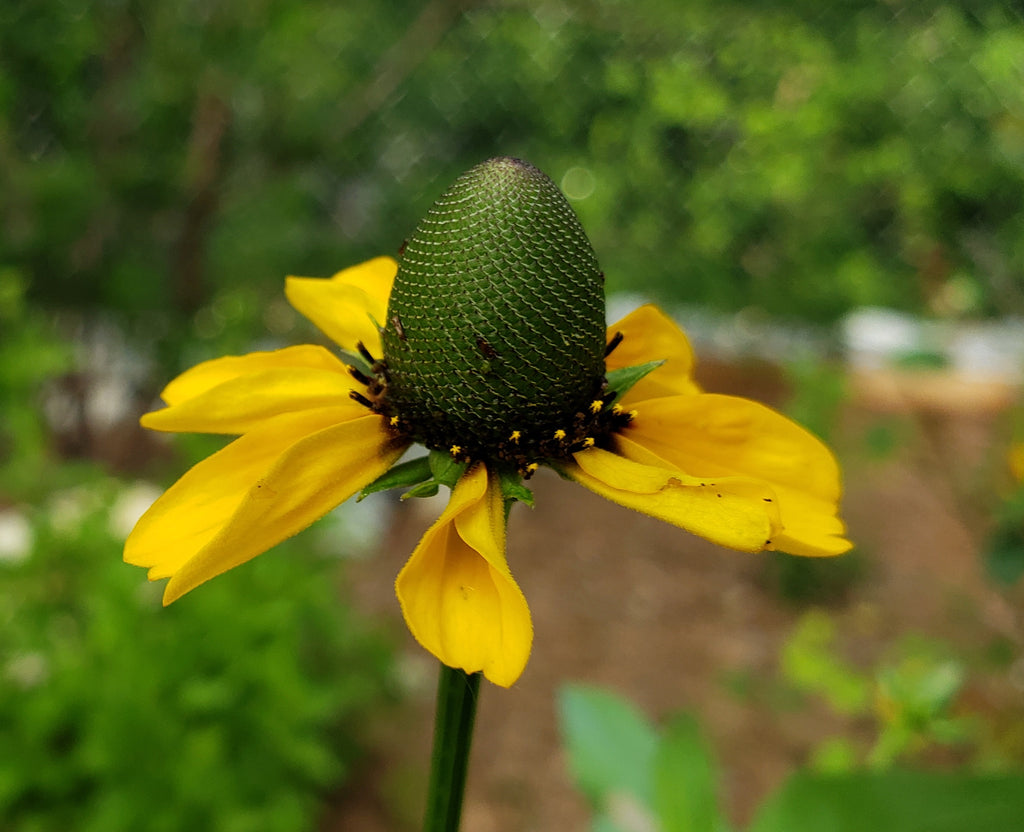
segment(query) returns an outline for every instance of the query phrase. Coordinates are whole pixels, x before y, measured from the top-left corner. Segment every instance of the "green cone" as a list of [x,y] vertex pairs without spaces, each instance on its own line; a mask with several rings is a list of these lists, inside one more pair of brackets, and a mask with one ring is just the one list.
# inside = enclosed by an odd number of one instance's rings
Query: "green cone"
[[468,458],[494,458],[516,430],[526,442],[541,443],[559,429],[569,430],[603,388],[605,336],[603,279],[593,249],[567,200],[548,177],[528,163],[513,158],[496,158],[480,164],[459,178],[429,211],[403,248],[382,337],[388,378],[386,395],[389,411],[398,416],[415,438],[430,447],[446,450],[457,445]]

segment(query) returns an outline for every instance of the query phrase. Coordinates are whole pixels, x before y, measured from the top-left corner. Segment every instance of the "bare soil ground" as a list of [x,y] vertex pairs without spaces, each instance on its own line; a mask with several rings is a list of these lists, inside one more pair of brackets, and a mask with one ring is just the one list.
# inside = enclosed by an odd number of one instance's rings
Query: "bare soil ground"
[[[588,808],[570,782],[555,723],[558,687],[573,680],[615,688],[655,718],[683,709],[696,713],[716,749],[724,776],[722,797],[732,819],[741,823],[822,738],[839,732],[864,734],[871,727],[845,721],[817,702],[788,708],[764,694],[778,677],[778,650],[805,607],[779,597],[770,558],[722,550],[674,528],[613,505],[552,475],[535,478],[536,509],[515,508],[509,531],[509,561],[531,605],[535,628],[534,652],[522,679],[509,691],[483,684],[463,827],[468,832],[552,832],[587,828]],[[846,466],[845,516],[863,568],[860,576],[827,604],[836,619],[847,656],[868,666],[905,633],[944,639],[965,655],[981,652],[998,639],[1022,650],[1022,594],[997,590],[985,580],[979,556],[1001,443],[1005,442],[1004,396],[967,395],[958,387],[951,400],[918,401],[903,388],[856,384],[834,439]],[[366,731],[376,751],[356,784],[335,797],[323,829],[368,832],[415,829],[419,823],[429,757],[434,676],[432,662],[405,633],[403,661],[412,694]],[[350,571],[358,605],[403,632],[391,582],[429,522],[424,513],[406,504],[379,555]],[[740,393],[776,404],[787,394],[777,374],[763,368],[710,367],[702,379],[709,390]],[[968,693],[973,707],[1000,719],[1024,713],[1020,691],[1004,678],[975,685]],[[887,457],[871,458],[863,438],[881,419],[898,425],[899,444]],[[747,679],[752,693],[737,695],[729,679]]]

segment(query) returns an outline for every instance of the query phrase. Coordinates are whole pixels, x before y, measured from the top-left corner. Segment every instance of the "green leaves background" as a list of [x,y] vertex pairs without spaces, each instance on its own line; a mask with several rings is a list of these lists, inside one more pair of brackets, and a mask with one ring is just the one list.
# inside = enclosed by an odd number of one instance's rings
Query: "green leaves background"
[[[633,832],[640,829],[667,832],[725,832],[731,828],[720,813],[720,778],[710,750],[692,717],[684,714],[672,719],[659,731],[627,701],[608,691],[580,686],[564,687],[560,699],[560,718],[570,773],[594,810],[593,832]],[[746,832],[958,832],[1015,828],[1024,813],[1024,778],[1020,775],[958,775],[889,769],[881,772],[856,772],[832,775],[797,772],[760,806]]]
[[678,4],[662,0],[468,4],[395,0],[380,8],[315,0],[223,0],[212,10],[179,0],[159,3],[23,0],[0,9],[0,151],[2,179],[0,262],[29,282],[33,299],[63,306],[104,305],[145,321],[139,332],[173,337],[175,321],[196,313],[208,337],[231,338],[232,330],[261,320],[285,273],[330,274],[340,265],[394,250],[448,183],[471,166],[498,153],[529,158],[567,191],[593,242],[611,288],[648,290],[659,298],[830,320],[861,303],[948,314],[1018,312],[1022,309],[1024,142],[1024,21],[1007,3]]

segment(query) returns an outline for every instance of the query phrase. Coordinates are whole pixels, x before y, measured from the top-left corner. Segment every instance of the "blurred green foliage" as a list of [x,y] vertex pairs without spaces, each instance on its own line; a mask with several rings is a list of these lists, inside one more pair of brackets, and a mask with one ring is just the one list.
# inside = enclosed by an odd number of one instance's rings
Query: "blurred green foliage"
[[[11,268],[0,273],[0,724],[0,828],[31,832],[119,832],[202,829],[292,832],[316,827],[324,796],[343,782],[358,751],[359,724],[388,704],[391,688],[390,646],[352,612],[342,595],[337,561],[313,553],[311,532],[164,610],[160,603],[161,587],[121,560],[124,537],[137,515],[161,490],[154,483],[119,484],[92,462],[63,460],[43,412],[60,377],[73,368],[73,348],[62,340],[52,322],[25,294],[24,277]],[[210,437],[192,437],[178,446],[197,459],[209,451]]]
[[27,512],[31,533],[24,552],[8,552],[0,565],[0,725],[0,826],[26,831],[137,832],[190,829],[264,832],[315,829],[324,795],[343,781],[356,752],[357,724],[388,700],[389,650],[339,599],[336,562],[311,555],[307,543],[290,541],[250,566],[233,572],[170,608],[160,607],[161,588],[117,558],[132,510],[140,488],[97,477],[79,487],[55,491],[45,503]]
[[870,746],[862,750],[844,737],[827,738],[814,752],[814,766],[821,771],[847,771],[863,763],[877,769],[888,768],[899,761],[915,759],[937,745],[980,747],[982,739],[979,721],[956,710],[957,701],[967,680],[967,668],[943,644],[919,638],[907,638],[892,647],[891,654],[867,671],[860,670],[844,658],[838,645],[835,619],[820,609],[805,613],[779,653],[783,679],[798,692],[822,698],[837,714],[868,719],[875,724]]
[[25,282],[15,270],[0,268],[0,370],[0,505],[4,497],[29,492],[39,481],[45,467],[52,474],[50,462],[56,462],[51,455],[50,439],[41,417],[42,391],[45,382],[71,368],[73,350],[60,339],[51,323],[41,311],[27,302]]
[[465,0],[394,0],[381,7],[324,0],[221,0],[215,4],[19,0],[0,9],[0,265],[16,271],[46,305],[100,305],[119,310],[149,337],[171,339],[197,310],[205,310],[205,332],[217,332],[234,313],[256,324],[287,273],[326,274],[369,255],[393,252],[443,188],[461,171],[493,154],[523,155],[549,173],[570,195],[598,249],[611,289],[642,289],[663,298],[828,320],[861,303],[951,314],[1000,312],[1024,307],[1024,24],[1016,7],[1002,2],[726,3],[604,0],[476,3]]
[[[659,829],[665,832],[726,832],[733,828],[720,810],[720,772],[694,718],[684,714],[673,717],[662,730],[654,726],[630,702],[608,691],[574,685],[562,689],[560,697],[560,722],[570,771],[595,812],[590,827],[593,832],[627,832],[640,829]],[[1019,775],[985,776],[892,770],[821,775],[798,770],[759,806],[747,832],[962,832],[970,829],[1014,829],[1024,811],[1024,778]]]

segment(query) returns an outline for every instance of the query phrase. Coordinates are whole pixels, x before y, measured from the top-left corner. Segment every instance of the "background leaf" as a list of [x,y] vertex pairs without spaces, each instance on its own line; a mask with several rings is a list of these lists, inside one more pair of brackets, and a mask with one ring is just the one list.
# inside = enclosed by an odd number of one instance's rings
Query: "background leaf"
[[1024,776],[966,777],[961,775],[900,771],[891,771],[883,774],[858,774],[833,777],[799,774],[789,779],[782,789],[763,806],[748,832],[975,832],[1019,829],[1024,818]]
[[579,787],[597,807],[607,806],[610,794],[626,792],[648,807],[653,804],[652,781],[652,765],[658,740],[653,727],[630,703],[609,692],[580,686],[566,686],[559,694],[560,721],[569,757],[570,768]]
[[725,828],[718,806],[717,795],[717,771],[712,759],[710,749],[702,739],[696,720],[691,715],[677,716],[669,726],[656,751],[654,765],[655,804],[663,832],[716,832]]

